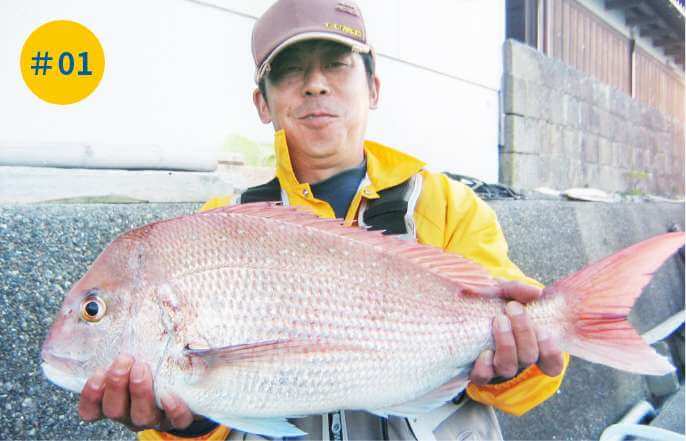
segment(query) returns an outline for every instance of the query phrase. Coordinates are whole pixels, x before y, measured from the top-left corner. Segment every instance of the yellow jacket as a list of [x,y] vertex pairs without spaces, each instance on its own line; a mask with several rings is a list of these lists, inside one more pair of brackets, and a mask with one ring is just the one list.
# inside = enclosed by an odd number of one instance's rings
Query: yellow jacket
[[[352,201],[345,218],[345,223],[350,224],[356,219],[362,198],[373,199],[379,198],[379,191],[398,185],[418,173],[422,175],[423,181],[422,190],[414,211],[415,228],[418,242],[431,245],[465,257],[482,265],[495,277],[518,281],[540,287],[540,283],[524,275],[508,258],[508,247],[493,210],[469,188],[440,174],[427,171],[423,162],[411,156],[375,142],[365,141],[364,146],[369,183],[359,189]],[[527,412],[547,399],[559,388],[570,358],[565,353],[563,373],[556,377],[547,377],[535,366],[531,366],[512,379],[503,383],[481,386],[470,384],[466,391],[472,399],[518,416]],[[319,216],[329,218],[335,217],[333,209],[327,202],[314,198],[309,184],[299,182],[293,170],[284,130],[275,133],[276,175],[290,205],[307,207]],[[231,203],[232,196],[222,196],[207,201],[200,211],[217,208]],[[140,439],[161,439],[144,437]]]

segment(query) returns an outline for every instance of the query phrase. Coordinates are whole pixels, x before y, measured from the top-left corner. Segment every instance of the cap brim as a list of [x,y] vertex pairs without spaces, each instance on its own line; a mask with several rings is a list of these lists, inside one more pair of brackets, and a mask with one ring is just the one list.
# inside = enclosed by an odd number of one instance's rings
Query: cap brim
[[351,47],[355,51],[361,53],[368,53],[372,51],[371,46],[354,39],[339,34],[326,32],[305,32],[289,38],[280,44],[273,50],[256,70],[255,75],[255,82],[258,83],[265,73],[265,67],[270,65],[271,61],[283,50],[289,46],[303,41],[316,39],[333,41],[341,43]]

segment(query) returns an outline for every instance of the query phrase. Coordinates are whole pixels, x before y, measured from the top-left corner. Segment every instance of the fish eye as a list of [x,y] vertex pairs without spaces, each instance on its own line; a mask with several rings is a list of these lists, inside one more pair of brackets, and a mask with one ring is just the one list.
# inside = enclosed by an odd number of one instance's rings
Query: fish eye
[[100,321],[105,314],[106,310],[106,305],[104,301],[99,297],[95,295],[90,295],[83,299],[81,306],[81,316],[85,321],[92,322],[96,322]]

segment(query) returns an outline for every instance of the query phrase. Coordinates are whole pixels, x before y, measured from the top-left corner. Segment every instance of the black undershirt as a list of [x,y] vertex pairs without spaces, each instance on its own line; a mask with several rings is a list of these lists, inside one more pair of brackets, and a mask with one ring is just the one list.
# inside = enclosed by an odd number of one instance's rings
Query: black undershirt
[[366,159],[360,165],[354,168],[342,171],[320,182],[310,185],[313,195],[318,199],[325,201],[330,204],[334,211],[337,218],[344,218],[362,180],[366,174]]

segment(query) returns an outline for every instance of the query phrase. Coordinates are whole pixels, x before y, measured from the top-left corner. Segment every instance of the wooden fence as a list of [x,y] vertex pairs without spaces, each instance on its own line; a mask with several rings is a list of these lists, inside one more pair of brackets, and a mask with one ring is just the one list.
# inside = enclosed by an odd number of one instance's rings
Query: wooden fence
[[640,47],[632,40],[615,29],[601,18],[575,0],[539,0],[539,23],[538,44],[540,49],[549,56],[559,59],[597,79],[624,92],[640,101],[684,122],[684,73],[662,62]]

